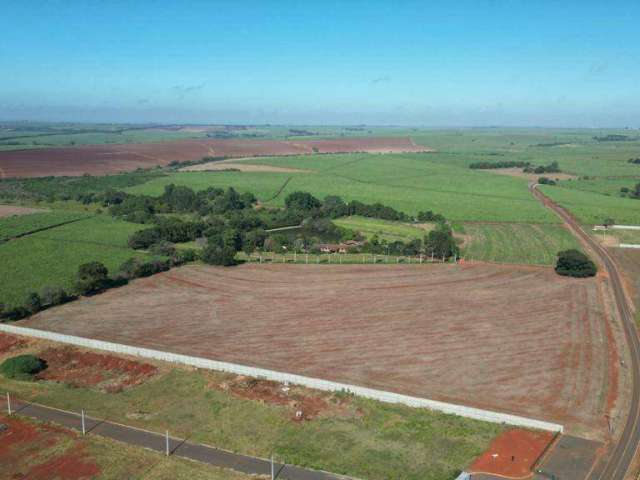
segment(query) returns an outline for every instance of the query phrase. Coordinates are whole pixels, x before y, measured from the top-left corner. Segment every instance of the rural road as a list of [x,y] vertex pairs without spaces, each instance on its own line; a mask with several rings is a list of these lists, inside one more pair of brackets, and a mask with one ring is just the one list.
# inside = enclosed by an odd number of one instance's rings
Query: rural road
[[[234,470],[251,475],[260,475],[269,477],[271,473],[271,462],[264,459],[237,454],[205,445],[187,442],[173,437],[169,437],[169,454],[220,467]],[[85,428],[87,434],[95,434],[129,444],[165,453],[167,448],[165,435],[160,434],[104,420],[100,420],[85,416]],[[11,399],[13,413],[47,422],[52,422],[82,432],[81,416],[77,413],[66,411],[31,403],[21,402]],[[276,478],[291,480],[345,480],[349,478],[315,470],[311,470],[284,464],[274,463]],[[0,398],[0,403],[6,409],[6,401]]]
[[640,341],[636,327],[631,303],[624,291],[622,279],[616,264],[608,252],[593,239],[563,207],[559,206],[537,189],[538,184],[531,184],[530,189],[532,194],[546,206],[551,209],[562,219],[573,234],[590,250],[599,258],[609,277],[613,291],[615,300],[623,326],[631,357],[632,393],[627,420],[618,441],[614,443],[598,466],[588,475],[587,480],[623,480],[629,471],[640,442]]

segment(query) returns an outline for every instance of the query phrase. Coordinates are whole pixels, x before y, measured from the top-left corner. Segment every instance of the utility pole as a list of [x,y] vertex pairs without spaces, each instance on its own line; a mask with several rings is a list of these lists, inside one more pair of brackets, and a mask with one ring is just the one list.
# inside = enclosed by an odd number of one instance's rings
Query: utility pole
[[83,408],[81,411],[81,420],[82,434],[85,435],[86,435],[86,431],[85,416],[85,412]]
[[166,434],[166,456],[168,456],[170,455],[169,444],[169,433],[167,429]]
[[10,416],[12,414],[11,405],[10,393],[8,391],[6,394],[7,401],[8,415]]

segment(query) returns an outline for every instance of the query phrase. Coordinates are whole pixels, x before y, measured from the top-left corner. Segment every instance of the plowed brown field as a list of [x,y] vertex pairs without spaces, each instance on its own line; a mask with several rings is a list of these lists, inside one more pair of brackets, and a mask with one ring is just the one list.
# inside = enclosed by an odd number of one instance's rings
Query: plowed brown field
[[332,140],[294,141],[217,139],[197,140],[185,140],[155,143],[96,145],[71,147],[21,150],[0,152],[0,178],[55,176],[78,176],[87,173],[95,175],[114,173],[159,165],[166,165],[172,161],[198,160],[206,156],[245,157],[271,155],[289,155],[312,154],[315,148],[318,153],[343,153],[355,152],[392,153],[432,151],[426,147],[417,146],[408,138],[384,138],[356,138]]
[[308,265],[245,265],[235,268],[189,266],[135,281],[131,285],[45,311],[19,324],[25,326],[272,369],[565,423],[569,432],[601,438],[606,432],[607,393],[617,379],[608,380],[611,344],[599,296],[597,279],[576,280],[558,276],[549,268],[486,265],[324,266]]

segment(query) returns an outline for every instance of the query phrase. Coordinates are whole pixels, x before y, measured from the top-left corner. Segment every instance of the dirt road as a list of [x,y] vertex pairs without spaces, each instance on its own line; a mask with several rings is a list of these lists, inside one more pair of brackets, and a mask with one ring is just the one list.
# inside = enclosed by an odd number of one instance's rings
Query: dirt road
[[628,416],[625,426],[617,441],[613,443],[601,462],[588,476],[588,480],[623,480],[629,471],[640,443],[640,341],[634,319],[632,304],[625,292],[618,268],[608,251],[594,240],[565,209],[556,204],[538,190],[534,183],[530,188],[534,196],[540,200],[543,204],[557,213],[580,242],[597,257],[609,276],[619,314],[623,323],[625,335],[631,355],[632,387],[632,394]]

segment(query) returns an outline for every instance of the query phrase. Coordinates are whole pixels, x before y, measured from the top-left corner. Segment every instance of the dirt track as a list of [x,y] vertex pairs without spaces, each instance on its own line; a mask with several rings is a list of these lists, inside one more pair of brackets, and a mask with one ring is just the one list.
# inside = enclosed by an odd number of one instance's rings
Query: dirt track
[[607,429],[603,415],[608,408],[608,336],[596,280],[573,280],[557,276],[551,269],[479,265],[469,266],[336,266],[246,265],[231,269],[191,265],[41,313],[19,324],[70,334],[273,369],[565,423],[569,431],[599,439]]
[[20,150],[0,152],[0,178],[55,176],[79,176],[84,174],[101,175],[168,164],[172,161],[198,160],[206,156],[229,157],[246,157],[272,155],[294,155],[320,153],[346,153],[355,152],[392,153],[432,151],[428,148],[417,146],[408,138],[368,138],[364,137],[332,140],[294,141],[216,139],[171,141],[158,143],[91,145],[72,147]]

